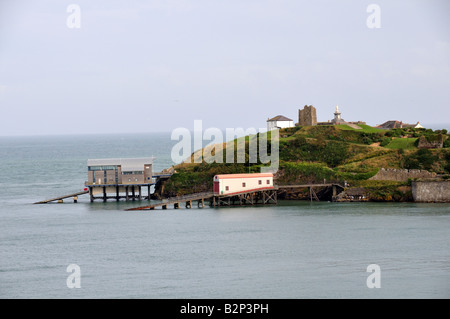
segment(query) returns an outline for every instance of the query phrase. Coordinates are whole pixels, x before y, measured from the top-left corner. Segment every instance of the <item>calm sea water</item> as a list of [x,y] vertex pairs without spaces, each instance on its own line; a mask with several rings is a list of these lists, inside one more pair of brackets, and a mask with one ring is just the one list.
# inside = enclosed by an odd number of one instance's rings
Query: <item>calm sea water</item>
[[[167,134],[0,138],[0,228],[0,298],[450,298],[450,205],[441,204],[387,203],[317,203],[286,201],[274,206],[237,208],[171,209],[128,213],[124,209],[138,205],[125,202],[90,203],[87,195],[81,196],[78,203],[31,205],[35,201],[81,190],[87,177],[86,162],[88,158],[155,156],[155,171],[171,166],[170,151],[174,143]],[[66,282],[69,273],[65,271],[70,263],[80,266],[81,288],[68,289]],[[366,282],[370,274],[366,268],[371,264],[379,264],[381,288],[368,289]]]

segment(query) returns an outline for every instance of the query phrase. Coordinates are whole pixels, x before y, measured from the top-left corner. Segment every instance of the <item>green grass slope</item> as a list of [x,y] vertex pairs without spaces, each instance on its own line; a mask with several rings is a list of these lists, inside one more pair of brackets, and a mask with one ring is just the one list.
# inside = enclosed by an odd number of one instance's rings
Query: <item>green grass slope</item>
[[[370,181],[369,178],[375,175],[381,167],[388,168],[411,169],[423,169],[440,174],[450,174],[450,146],[448,142],[443,149],[419,149],[414,145],[417,138],[424,135],[429,136],[440,133],[446,134],[448,140],[447,132],[418,129],[407,129],[381,130],[365,125],[361,125],[361,131],[344,125],[332,126],[321,126],[295,127],[279,131],[279,170],[276,177],[278,185],[304,183],[321,183],[325,180],[339,182],[346,181],[352,184],[370,188],[371,184],[381,187],[382,181]],[[260,143],[261,134],[239,139],[245,141],[245,163],[236,163],[237,140],[228,143],[235,143],[235,163],[225,163],[227,144],[222,145],[223,163],[211,163],[207,160],[200,163],[185,163],[175,166],[176,172],[165,187],[166,195],[184,194],[194,192],[211,190],[212,186],[212,177],[217,174],[259,172],[263,165],[259,160],[255,163],[250,162],[249,149],[249,141]],[[216,149],[210,150],[204,153],[215,154]],[[198,150],[191,157],[197,157],[201,154]],[[386,186],[393,186],[386,181]]]

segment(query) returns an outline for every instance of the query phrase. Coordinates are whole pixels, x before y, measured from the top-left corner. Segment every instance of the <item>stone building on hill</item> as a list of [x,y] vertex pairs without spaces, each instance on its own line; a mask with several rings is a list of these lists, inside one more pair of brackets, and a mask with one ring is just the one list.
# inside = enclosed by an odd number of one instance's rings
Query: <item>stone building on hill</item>
[[311,105],[309,106],[305,105],[303,109],[299,109],[298,121],[297,125],[300,126],[308,126],[315,125],[317,124],[317,120],[316,109],[315,107]]
[[343,124],[348,125],[356,129],[362,129],[356,125],[365,125],[366,123],[361,121],[353,122],[348,122],[342,119],[340,110],[338,106],[336,106],[333,119],[326,122],[317,122],[316,108],[311,105],[305,105],[303,109],[299,109],[298,124],[297,122],[296,126],[302,126],[325,125],[339,125]]
[[404,123],[401,121],[394,120],[390,120],[385,122],[384,123],[377,126],[376,127],[376,128],[385,129],[405,128],[423,128],[423,126],[418,122],[415,124],[410,124]]
[[272,130],[285,128],[294,127],[294,125],[293,120],[282,115],[279,115],[275,117],[267,120],[267,129],[268,131]]

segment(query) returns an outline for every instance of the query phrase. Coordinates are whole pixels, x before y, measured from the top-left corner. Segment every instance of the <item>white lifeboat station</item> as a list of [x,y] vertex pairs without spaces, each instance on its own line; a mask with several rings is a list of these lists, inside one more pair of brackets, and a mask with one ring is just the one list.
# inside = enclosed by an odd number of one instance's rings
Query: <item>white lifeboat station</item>
[[266,189],[273,189],[273,173],[254,173],[252,174],[228,174],[218,175],[214,176],[214,195],[232,195],[244,193]]

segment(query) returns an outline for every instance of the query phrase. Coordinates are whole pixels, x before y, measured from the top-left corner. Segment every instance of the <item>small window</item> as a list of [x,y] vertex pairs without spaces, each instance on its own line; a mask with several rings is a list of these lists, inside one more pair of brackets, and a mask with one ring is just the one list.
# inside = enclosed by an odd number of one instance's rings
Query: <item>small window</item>
[[258,180],[258,184],[261,185],[262,185],[262,180]]
[[242,183],[242,187],[246,187],[246,183]]
[[270,184],[270,180],[268,180],[267,179],[266,184]]
[[225,189],[227,191],[229,191],[229,186],[226,186]]

